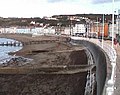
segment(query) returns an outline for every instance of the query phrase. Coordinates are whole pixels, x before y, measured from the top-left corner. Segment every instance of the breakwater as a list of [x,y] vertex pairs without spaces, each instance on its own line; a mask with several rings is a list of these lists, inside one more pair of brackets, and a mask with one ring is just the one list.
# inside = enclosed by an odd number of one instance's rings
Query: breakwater
[[22,43],[17,41],[7,41],[6,42],[2,42],[1,41],[0,46],[22,46]]

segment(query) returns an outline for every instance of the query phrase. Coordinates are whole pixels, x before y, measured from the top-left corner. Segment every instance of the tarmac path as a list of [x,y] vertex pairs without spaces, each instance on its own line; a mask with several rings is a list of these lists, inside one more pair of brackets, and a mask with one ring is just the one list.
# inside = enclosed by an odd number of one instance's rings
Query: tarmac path
[[[120,95],[120,45],[116,44],[115,46],[114,44],[114,50],[115,48],[117,55],[116,64],[116,68],[115,75],[116,73],[115,78],[115,80],[113,93],[110,94],[108,91],[106,94],[104,94],[105,95],[107,94],[108,95]],[[83,38],[79,38],[77,39],[87,40],[96,44],[102,44],[98,41],[100,40],[94,39],[89,39]],[[105,40],[107,41],[102,42],[108,44],[111,46],[112,45],[111,41]],[[111,56],[112,56],[112,55],[111,54]],[[108,63],[108,65],[109,65],[109,64]]]
[[[119,44],[115,44],[117,45],[114,45],[114,49],[115,49],[117,54],[116,65],[116,76],[115,81],[113,94],[111,95],[120,95],[120,45]],[[111,41],[103,41],[106,43],[110,45],[112,45]],[[99,42],[97,41],[95,42],[93,43],[95,43]]]
[[[117,54],[116,65],[116,76],[115,81],[113,94],[111,95],[120,95],[120,45],[119,44],[115,44],[117,45],[114,45],[114,49],[115,49]],[[110,45],[112,45],[112,42],[110,41],[103,41],[106,43]],[[93,43],[97,43],[99,42],[94,40],[95,42]],[[108,95],[109,95],[109,94],[108,93]]]
[[116,52],[117,52],[117,56],[116,69],[116,78],[115,85],[114,94],[112,95],[120,95],[120,45],[116,46],[118,47],[115,46]]

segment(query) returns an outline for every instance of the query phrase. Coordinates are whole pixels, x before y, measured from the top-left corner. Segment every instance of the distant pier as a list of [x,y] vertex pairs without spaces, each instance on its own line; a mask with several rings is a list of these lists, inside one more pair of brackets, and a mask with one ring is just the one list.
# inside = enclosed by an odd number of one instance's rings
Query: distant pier
[[18,46],[22,46],[22,43],[17,41],[8,41],[6,42],[0,42],[0,46],[13,46],[17,47]]

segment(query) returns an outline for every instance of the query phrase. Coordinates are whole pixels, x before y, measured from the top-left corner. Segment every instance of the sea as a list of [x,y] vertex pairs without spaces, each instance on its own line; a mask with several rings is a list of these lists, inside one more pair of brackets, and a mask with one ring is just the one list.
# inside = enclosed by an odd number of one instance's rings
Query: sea
[[[8,55],[9,52],[15,52],[20,50],[21,48],[22,50],[22,46],[0,46],[0,63],[4,60],[8,59],[9,58],[14,57],[12,55]],[[16,40],[4,38],[0,38],[0,43],[1,43],[5,42],[3,43],[14,41]]]

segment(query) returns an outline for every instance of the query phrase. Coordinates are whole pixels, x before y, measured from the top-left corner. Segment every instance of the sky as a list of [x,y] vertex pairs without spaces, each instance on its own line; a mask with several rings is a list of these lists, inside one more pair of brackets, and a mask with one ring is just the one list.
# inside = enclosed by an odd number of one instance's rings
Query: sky
[[[96,14],[108,14],[112,13],[112,0],[0,0],[0,17],[42,17],[46,16],[49,17],[53,15],[76,14],[87,14],[91,13]],[[120,0],[115,0],[114,7],[115,12],[116,10],[116,15],[119,8],[120,10]]]

